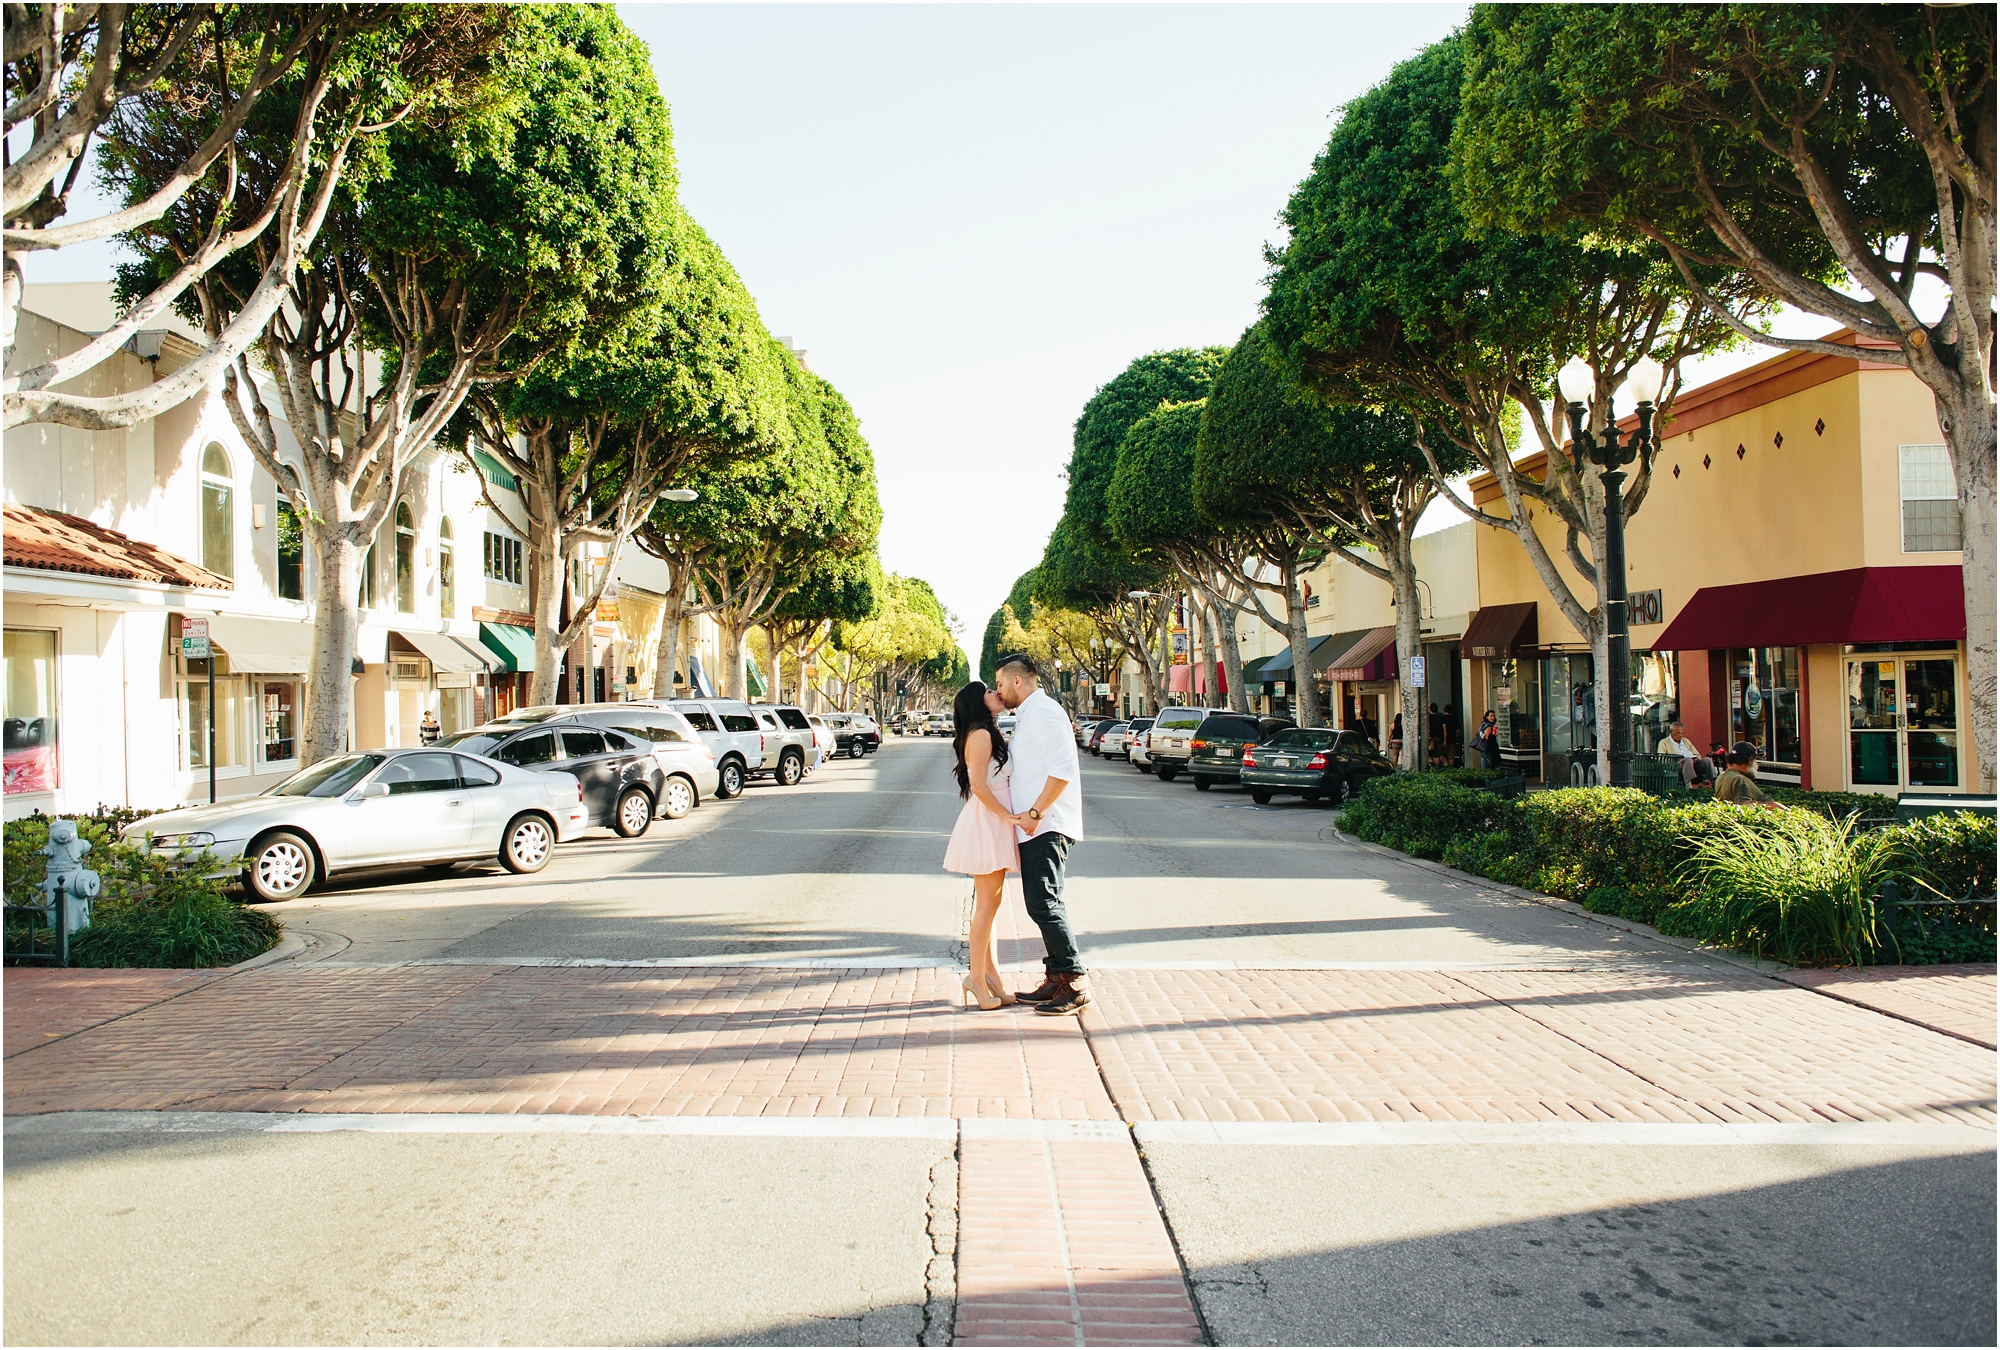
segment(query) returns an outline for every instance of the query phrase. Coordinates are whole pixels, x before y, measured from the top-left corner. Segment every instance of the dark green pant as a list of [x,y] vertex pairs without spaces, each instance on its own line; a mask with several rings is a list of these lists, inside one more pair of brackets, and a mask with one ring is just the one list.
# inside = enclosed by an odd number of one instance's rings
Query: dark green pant
[[1044,831],[1019,844],[1021,875],[1027,911],[1041,933],[1046,948],[1045,969],[1050,974],[1085,974],[1063,900],[1067,854],[1075,841],[1054,831]]

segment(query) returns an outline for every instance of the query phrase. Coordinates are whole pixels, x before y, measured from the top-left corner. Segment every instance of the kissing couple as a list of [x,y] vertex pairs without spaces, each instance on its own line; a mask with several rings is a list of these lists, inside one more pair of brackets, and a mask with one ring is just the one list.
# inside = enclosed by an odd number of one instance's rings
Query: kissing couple
[[[970,970],[961,984],[984,1011],[1020,1001],[1034,1003],[1036,1013],[1059,1016],[1079,1013],[1091,1000],[1063,898],[1067,855],[1083,836],[1079,759],[1069,717],[1042,688],[1032,659],[1019,653],[999,660],[993,689],[976,680],[963,687],[953,699],[955,774],[964,805],[946,850],[943,869],[973,877],[976,901],[970,934]],[[1008,872],[1019,873],[1027,912],[1040,930],[1046,950],[1044,980],[1033,990],[1009,993],[999,975],[993,929]],[[996,718],[1011,709],[1018,717],[1011,742],[1001,734]]]

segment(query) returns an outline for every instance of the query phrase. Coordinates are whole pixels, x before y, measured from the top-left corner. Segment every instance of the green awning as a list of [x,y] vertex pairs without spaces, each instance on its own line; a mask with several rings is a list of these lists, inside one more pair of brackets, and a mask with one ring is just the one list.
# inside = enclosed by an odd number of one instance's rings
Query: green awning
[[514,625],[480,623],[480,634],[483,644],[501,658],[507,671],[532,672],[535,668],[535,646],[533,629]]
[[503,466],[499,460],[483,449],[473,449],[473,458],[488,482],[494,486],[511,491],[518,491],[518,480]]
[[746,651],[744,655],[747,685],[749,697],[754,700],[765,698],[768,688],[754,655]]

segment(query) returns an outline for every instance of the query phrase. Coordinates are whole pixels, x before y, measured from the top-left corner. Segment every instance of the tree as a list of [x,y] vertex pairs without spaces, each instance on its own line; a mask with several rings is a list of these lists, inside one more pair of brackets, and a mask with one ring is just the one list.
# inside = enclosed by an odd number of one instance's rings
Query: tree
[[[927,686],[936,681],[943,657],[943,674],[948,677],[952,666],[963,664],[963,655],[957,651],[951,619],[928,583],[919,578],[886,574],[879,595],[879,604],[865,620],[836,623],[830,660],[839,663],[844,688],[843,709],[850,708],[854,689],[866,686],[876,689],[886,686],[890,698],[897,684]],[[889,714],[881,698],[874,698],[874,714],[879,720]]]
[[[623,548],[660,508],[662,494],[694,465],[747,454],[771,435],[781,414],[782,374],[752,300],[720,251],[693,220],[676,209],[662,298],[647,327],[578,353],[559,366],[545,363],[520,378],[471,398],[467,405],[479,427],[478,441],[518,483],[519,520],[486,490],[484,499],[526,542],[536,614],[532,702],[553,702],[560,658],[591,622]],[[677,633],[685,590],[667,596],[665,622]],[[460,451],[472,471],[485,477],[467,439]],[[674,653],[668,650],[663,677],[671,681]],[[581,565],[592,548],[600,551],[593,568]]]
[[[1732,341],[1730,331],[1706,314],[1664,260],[1570,230],[1531,234],[1475,229],[1454,201],[1447,172],[1463,71],[1464,42],[1455,36],[1398,65],[1387,80],[1352,103],[1284,213],[1291,237],[1272,257],[1271,287],[1263,308],[1273,349],[1292,377],[1330,402],[1408,409],[1440,490],[1468,517],[1515,535],[1560,613],[1592,645],[1600,671],[1607,669],[1600,576],[1607,511],[1635,514],[1650,488],[1651,459],[1642,457],[1620,502],[1606,504],[1597,474],[1577,472],[1543,401],[1561,357],[1582,353],[1599,372],[1590,425],[1601,430],[1611,419],[1611,393],[1640,359],[1651,356],[1668,371],[1658,410],[1663,421],[1672,407],[1684,358]],[[1454,449],[1494,477],[1506,514],[1475,509],[1447,480]],[[1582,596],[1573,589],[1535,527],[1532,511],[1539,506],[1564,526],[1563,557],[1587,584]],[[1517,468],[1508,427],[1524,423],[1533,430],[1544,452],[1539,480]],[[1610,691],[1599,679],[1599,725],[1609,725]]]
[[[866,553],[827,554],[811,563],[798,587],[773,608],[764,625],[771,657],[772,700],[781,701],[783,686],[782,656],[790,654],[797,674],[799,702],[805,701],[807,665],[829,646],[842,623],[863,623],[880,608],[886,579],[872,546]],[[851,691],[843,689],[843,705],[851,699]]]
[[[129,428],[187,399],[254,343],[287,294],[289,276],[312,247],[357,141],[451,95],[458,68],[482,55],[497,27],[494,9],[482,6],[18,4],[6,7],[6,133],[11,150],[17,127],[32,127],[29,143],[8,158],[4,176],[5,261],[0,327],[10,373],[0,380],[5,426],[40,420],[91,429]],[[24,279],[19,256],[122,235],[154,242],[164,250],[111,327],[72,351],[15,371],[14,350]],[[124,347],[140,329],[181,304],[195,281],[253,243],[263,245],[251,293],[226,323],[209,323],[207,349],[168,376],[131,392],[94,396],[59,390]],[[101,178],[125,204],[90,219],[70,219],[69,203],[96,140]]]
[[[303,755],[308,763],[344,749],[362,555],[400,494],[412,462],[434,443],[475,385],[516,378],[543,359],[568,355],[583,337],[615,337],[620,321],[656,305],[666,273],[675,178],[667,116],[643,46],[604,8],[524,6],[510,11],[505,39],[491,61],[486,98],[449,119],[405,121],[386,135],[381,175],[348,198],[320,236],[311,266],[291,274],[288,303],[268,320],[256,348],[259,370],[246,352],[226,371],[224,394],[232,416],[258,462],[296,505],[318,565],[316,623]],[[226,266],[195,283],[205,314],[239,313],[247,290]],[[298,449],[281,441],[264,397],[274,391]]]
[[[1983,785],[1991,791],[1995,769],[1995,12],[1989,5],[1479,6],[1469,27],[1465,112],[1452,149],[1462,199],[1479,219],[1526,230],[1564,221],[1663,248],[1710,313],[1745,338],[1790,350],[1851,355],[1841,343],[1778,338],[1761,330],[1738,298],[1717,291],[1701,270],[1727,268],[1750,278],[1759,294],[1826,317],[1890,347],[1869,357],[1908,368],[1932,391],[1956,475],[1963,531],[1970,701]],[[1914,286],[1921,275],[1944,282],[1949,302],[1935,323],[1921,318]]]
[[1170,582],[1171,575],[1156,563],[1141,563],[1120,547],[1102,547],[1066,513],[1052,532],[1041,563],[1034,571],[1033,604],[1089,614],[1117,636],[1127,655],[1139,665],[1147,702],[1156,709],[1164,704],[1171,653],[1167,649],[1173,611],[1172,598],[1161,594],[1133,595],[1135,591],[1149,592]]
[[1115,535],[1139,558],[1156,558],[1176,574],[1189,593],[1206,634],[1206,689],[1216,690],[1215,658],[1219,650],[1233,707],[1246,713],[1249,707],[1236,631],[1238,615],[1246,608],[1247,590],[1239,584],[1234,573],[1216,565],[1214,547],[1221,541],[1216,524],[1201,511],[1191,488],[1196,476],[1196,447],[1205,400],[1163,404],[1135,421],[1124,436],[1107,498],[1109,523]]

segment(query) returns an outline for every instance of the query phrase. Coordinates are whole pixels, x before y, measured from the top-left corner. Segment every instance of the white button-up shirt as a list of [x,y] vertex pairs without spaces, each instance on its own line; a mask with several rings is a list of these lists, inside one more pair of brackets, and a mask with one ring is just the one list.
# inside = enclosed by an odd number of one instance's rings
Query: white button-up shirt
[[[1084,837],[1080,784],[1080,760],[1069,719],[1056,701],[1039,689],[1018,706],[1016,728],[1008,747],[1011,767],[1011,805],[1016,813],[1025,812],[1038,802],[1050,777],[1061,779],[1067,786],[1043,814],[1037,834],[1053,830],[1077,841]],[[1023,842],[1031,837],[1027,831],[1016,831]]]

